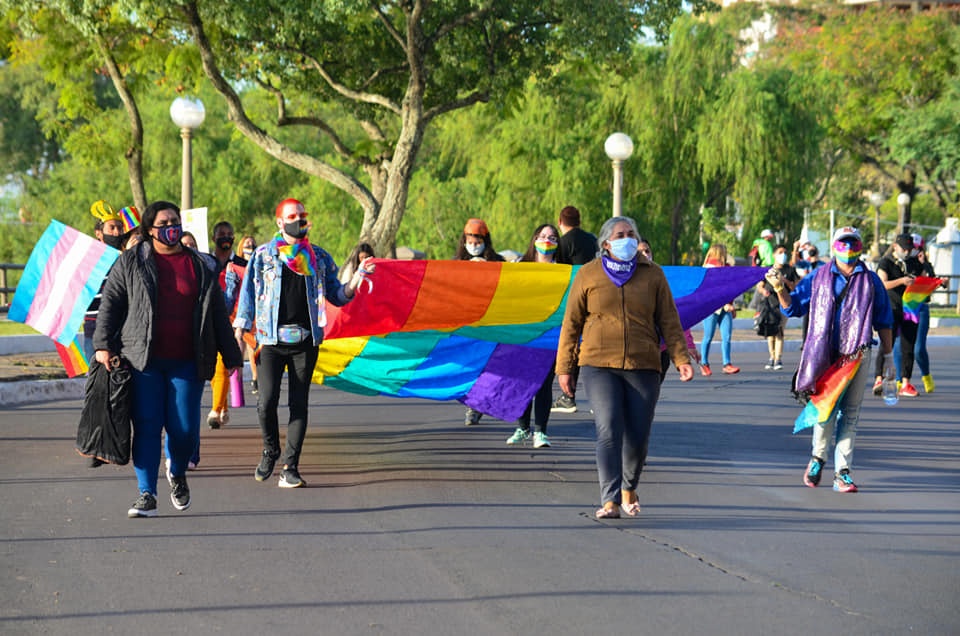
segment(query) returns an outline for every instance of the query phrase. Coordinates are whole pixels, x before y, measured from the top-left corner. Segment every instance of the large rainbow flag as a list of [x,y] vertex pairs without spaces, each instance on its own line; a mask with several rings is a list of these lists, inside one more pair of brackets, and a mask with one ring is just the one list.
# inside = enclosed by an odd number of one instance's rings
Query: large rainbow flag
[[[553,366],[568,290],[577,269],[570,266],[529,263],[498,263],[451,261],[401,261],[377,259],[375,272],[350,304],[342,308],[328,307],[328,323],[313,380],[338,389],[363,394],[459,401],[482,412],[508,421],[518,418]],[[713,268],[664,266],[684,327],[690,327],[762,279],[764,268],[741,267]]]
[[38,240],[26,264],[8,313],[8,319],[29,325],[58,343],[58,349],[69,371],[79,373],[83,366],[78,359],[77,337],[86,310],[120,252],[54,219]]
[[936,288],[940,286],[945,280],[937,277],[916,277],[916,278],[905,290],[902,298],[903,306],[904,320],[910,321],[916,323],[919,321],[918,311],[921,304],[925,302]]

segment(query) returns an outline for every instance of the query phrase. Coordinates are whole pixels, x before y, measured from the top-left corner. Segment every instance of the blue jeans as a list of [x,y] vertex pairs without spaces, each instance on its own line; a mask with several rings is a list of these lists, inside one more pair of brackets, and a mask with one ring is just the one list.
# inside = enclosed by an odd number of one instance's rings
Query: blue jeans
[[921,372],[921,376],[925,376],[930,375],[930,369],[929,356],[927,348],[927,339],[930,323],[930,308],[928,303],[922,303],[918,310],[919,321],[914,351],[917,364]]
[[583,366],[580,371],[595,415],[596,435],[596,455],[602,503],[613,502],[621,504],[621,489],[636,490],[643,465],[649,436],[660,391],[660,377],[658,371],[646,370],[628,370]]
[[733,316],[732,313],[721,310],[720,314],[712,313],[702,321],[704,332],[701,344],[701,364],[709,364],[709,357],[710,345],[719,323],[721,338],[721,347],[722,361],[724,365],[731,364],[731,349],[732,327]]
[[[836,473],[851,466],[863,396],[870,373],[870,360],[868,352],[840,400],[837,410],[829,420],[822,425],[813,426],[812,447],[812,455],[826,461],[828,457],[830,447],[834,445],[834,466]],[[883,358],[878,352],[877,357]]]
[[187,465],[199,442],[200,410],[203,382],[198,376],[195,360],[161,360],[153,359],[142,372],[134,370],[132,375],[133,399],[133,429],[132,458],[140,492],[148,492],[156,496],[158,475],[161,457],[161,443],[162,431],[166,431],[171,463],[170,469],[173,475],[182,476],[186,473]]

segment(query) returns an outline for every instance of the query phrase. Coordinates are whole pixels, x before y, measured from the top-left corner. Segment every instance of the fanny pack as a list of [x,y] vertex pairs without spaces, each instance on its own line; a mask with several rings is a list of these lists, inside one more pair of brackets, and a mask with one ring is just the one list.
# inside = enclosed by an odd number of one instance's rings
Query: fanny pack
[[278,343],[289,344],[299,344],[313,335],[309,330],[298,325],[280,325],[277,330],[277,337]]

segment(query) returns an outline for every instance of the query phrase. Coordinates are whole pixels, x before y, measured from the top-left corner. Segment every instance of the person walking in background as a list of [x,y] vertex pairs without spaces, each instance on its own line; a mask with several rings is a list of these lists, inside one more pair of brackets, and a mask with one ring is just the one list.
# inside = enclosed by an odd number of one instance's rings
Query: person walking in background
[[[929,355],[927,348],[927,340],[930,324],[930,301],[929,297],[917,306],[917,331],[914,348],[914,356],[921,373],[925,393],[929,394],[934,392],[935,384],[931,373]],[[910,256],[905,260],[907,273],[915,277],[937,277],[925,251],[925,241],[921,235],[915,233],[911,235],[914,247]],[[942,286],[947,287],[946,280]]]
[[[251,394],[257,395],[259,390],[258,381],[257,366],[255,360],[256,352],[256,348],[250,346],[245,340],[241,344],[241,349],[250,364],[251,379],[250,384]],[[237,250],[237,255],[249,262],[252,258],[257,245],[256,238],[250,235],[244,235],[240,241]]]
[[[784,345],[784,332],[787,320],[780,310],[779,303],[771,285],[766,281],[761,281],[757,287],[757,292],[754,297],[758,314],[758,334],[767,338],[769,357],[768,363],[764,367],[768,370],[781,370],[783,366],[782,357]],[[774,251],[774,266],[789,292],[793,290],[800,278],[793,266],[789,264],[789,255],[784,245],[778,245]]]
[[[237,293],[247,264],[245,259],[233,252],[235,233],[232,224],[226,221],[220,221],[214,226],[212,236],[214,247],[213,257],[216,263],[216,271],[220,287],[224,294],[228,310],[232,315],[235,309]],[[222,360],[218,360],[215,374],[211,382],[212,398],[212,406],[207,418],[207,424],[212,429],[218,429],[229,424],[228,395],[230,384],[228,374]]]
[[[349,283],[343,285],[337,277],[338,269],[331,256],[323,249],[310,243],[308,214],[301,202],[295,199],[285,199],[276,207],[275,220],[278,230],[273,239],[257,249],[242,281],[234,326],[237,340],[242,340],[245,332],[252,331],[261,350],[258,359],[260,383],[258,399],[258,415],[263,441],[261,459],[254,472],[255,481],[262,482],[270,477],[279,458],[282,468],[278,485],[282,488],[296,488],[306,485],[299,471],[299,462],[307,427],[309,390],[326,322],[325,302],[341,306],[352,300],[364,276],[372,271],[373,265],[364,261]],[[278,415],[281,383],[285,369],[288,375],[289,422],[287,428],[285,449],[281,455]]]
[[[726,374],[737,374],[741,369],[732,364],[731,347],[733,320],[736,314],[736,310],[732,300],[703,320],[703,337],[701,342],[700,363],[700,371],[702,376],[711,376],[712,372],[709,362],[710,345],[719,325],[721,339],[722,371]],[[702,267],[725,267],[730,265],[726,248],[724,244],[714,244],[708,250]]]
[[192,503],[186,476],[187,465],[199,442],[200,404],[204,381],[213,376],[218,353],[230,368],[239,368],[243,361],[229,325],[225,302],[214,275],[192,250],[185,249],[181,243],[182,227],[179,208],[173,203],[157,200],[143,212],[140,244],[122,254],[112,269],[105,284],[94,337],[95,359],[109,370],[120,356],[132,366],[133,461],[140,495],[128,511],[128,517],[151,517],[157,514],[157,481],[161,455],[161,434],[166,431],[171,462],[167,475],[171,488],[171,502],[177,510],[186,510]]
[[[123,251],[125,239],[123,222],[120,215],[105,200],[99,200],[91,205],[90,212],[95,218],[95,235],[97,240],[119,251]],[[84,358],[89,362],[93,360],[95,351],[93,344],[93,336],[102,295],[103,283],[85,312],[83,326],[83,341]],[[98,466],[103,463],[93,457],[90,464]]]
[[[534,449],[552,446],[546,433],[551,410],[552,388],[555,375],[552,368],[531,402],[526,407],[518,422],[515,432],[506,440],[506,444],[511,445],[521,444],[531,438],[531,415],[535,414],[535,422],[532,436]],[[532,262],[548,264],[554,264],[559,240],[559,232],[552,224],[543,224],[536,228],[525,252],[519,262]]]
[[876,329],[880,340],[880,365],[885,369],[891,366],[893,311],[881,279],[860,260],[862,241],[858,230],[851,227],[837,229],[833,238],[834,257],[829,265],[802,279],[791,293],[777,269],[771,269],[766,277],[778,299],[785,316],[796,316],[811,313],[810,337],[801,354],[798,372],[794,382],[794,392],[808,399],[817,394],[817,386],[836,364],[857,364],[856,370],[825,422],[813,425],[812,456],[803,475],[803,484],[814,488],[820,483],[823,467],[831,446],[835,440],[833,490],[843,493],[858,492],[850,472],[863,395],[869,375],[869,351],[874,343],[872,335]]
[[598,472],[602,507],[595,512],[597,518],[618,518],[622,512],[628,516],[638,516],[640,507],[636,491],[643,465],[643,458],[660,390],[660,337],[665,340],[683,381],[692,380],[693,372],[677,309],[664,273],[659,267],[638,254],[639,234],[634,220],[620,216],[606,220],[600,231],[601,257],[583,266],[572,281],[560,334],[556,370],[561,389],[569,393],[572,389],[572,370],[579,365],[595,415]]
[[[899,387],[899,395],[905,397],[917,397],[918,393],[911,380],[914,363],[914,348],[917,335],[918,325],[910,321],[905,321],[903,315],[903,293],[915,277],[907,273],[906,259],[913,248],[913,238],[908,234],[899,234],[891,248],[891,253],[881,259],[877,267],[877,273],[889,295],[894,317],[894,347],[899,349],[899,362],[896,366],[897,379]],[[872,393],[879,396],[882,392],[883,372],[882,362],[878,360],[875,366],[875,380]]]
[[773,231],[769,229],[762,230],[759,238],[753,241],[750,251],[750,265],[768,267],[774,266],[774,245],[775,237]]
[[[819,251],[816,246],[808,242],[801,245],[799,240],[794,243],[794,252],[791,261],[797,274],[800,278],[813,273],[824,264],[819,257]],[[802,349],[808,329],[809,317],[809,312],[802,317],[801,327],[800,348]]]
[[[581,228],[581,216],[579,210],[573,206],[566,206],[559,213],[558,226],[561,234],[558,247],[556,262],[561,264],[572,265],[583,265],[596,258],[598,251],[597,237]],[[572,374],[574,391],[569,394],[562,392],[553,403],[551,408],[552,412],[573,413],[577,410],[575,391],[578,380],[579,371],[575,368]]]
[[[453,260],[486,261],[502,262],[506,260],[494,249],[491,233],[486,223],[482,219],[472,218],[467,221],[459,239],[457,248]],[[464,424],[470,426],[478,424],[483,414],[470,407],[466,407]]]

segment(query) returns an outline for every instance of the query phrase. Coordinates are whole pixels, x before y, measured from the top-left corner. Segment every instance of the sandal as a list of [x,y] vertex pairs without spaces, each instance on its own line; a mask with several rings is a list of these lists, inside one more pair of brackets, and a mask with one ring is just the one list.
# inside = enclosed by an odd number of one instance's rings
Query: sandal
[[614,503],[613,507],[608,508],[606,507],[602,507],[596,511],[595,515],[597,519],[615,519],[620,518],[620,512],[618,508]]
[[639,515],[640,511],[640,506],[639,501],[635,501],[631,503],[624,503],[620,505],[620,509],[622,510],[623,514],[629,517],[635,517]]

